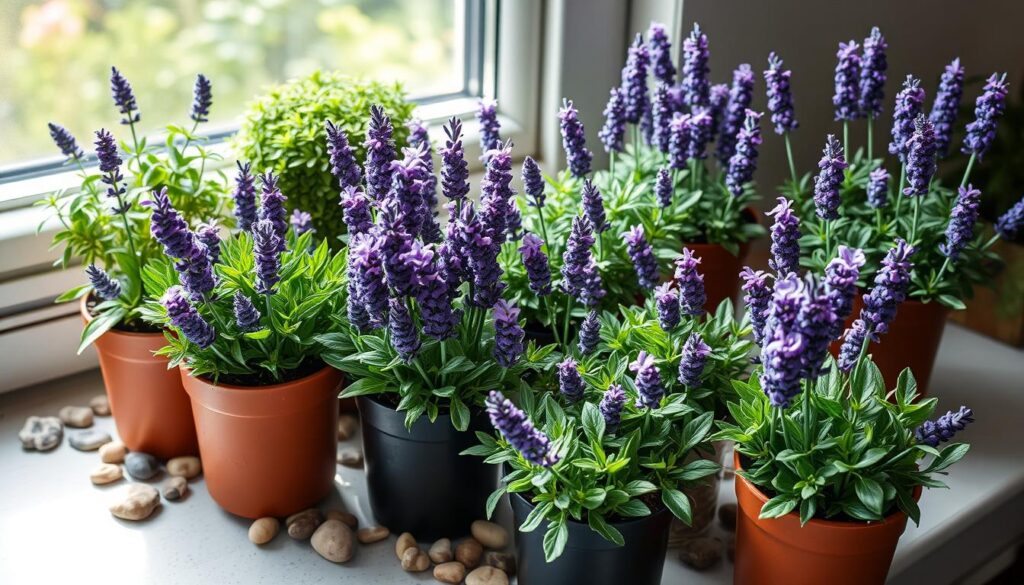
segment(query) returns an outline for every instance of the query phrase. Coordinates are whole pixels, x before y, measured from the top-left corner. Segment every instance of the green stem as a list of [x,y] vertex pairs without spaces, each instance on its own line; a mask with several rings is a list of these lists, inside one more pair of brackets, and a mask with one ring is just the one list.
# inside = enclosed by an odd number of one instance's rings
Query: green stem
[[640,170],[640,145],[641,141],[639,124],[634,124],[632,128],[634,153],[634,166],[633,177],[634,181],[639,181],[641,175]]
[[802,393],[802,419],[804,439],[804,451],[810,451],[812,445],[810,436],[811,432],[810,417],[811,410],[810,405],[810,393],[813,386],[813,380],[808,380]]
[[549,318],[549,324],[552,330],[553,335],[557,345],[561,347],[561,340],[555,314],[552,309],[550,295],[545,295],[542,299]]
[[945,272],[948,268],[950,264],[950,261],[949,257],[946,257],[937,275],[933,284],[940,282]]
[[982,251],[986,250],[996,243],[1000,238],[1000,234],[996,233],[983,245],[981,249]]
[[787,131],[783,133],[789,167],[792,182],[793,198],[795,200],[798,194],[798,180],[791,146],[790,133]]
[[569,336],[568,334],[571,317],[572,302],[573,302],[572,296],[566,293],[566,304],[563,325],[563,334],[562,339],[564,343],[563,348],[564,350],[568,351]]
[[894,209],[894,220],[898,222],[901,205],[903,198],[903,191],[906,178],[906,164],[902,164],[901,167],[900,177],[898,187],[896,194],[896,203]]
[[849,123],[846,119],[843,122],[843,149],[844,155],[848,161],[852,159],[851,158],[849,148]]
[[867,123],[867,154],[869,165],[873,159],[873,123],[874,119],[873,114],[868,114]]
[[913,219],[911,227],[909,243],[912,245],[916,242],[916,237],[920,215],[921,200],[924,196],[915,196],[913,205],[914,209]]
[[825,254],[825,258],[826,262],[830,260],[832,256],[832,249],[831,242],[832,244],[831,224],[832,222],[828,220],[823,220],[824,232]]
[[960,187],[962,188],[966,186],[977,156],[976,153],[972,153],[967,164],[964,175],[961,182]]

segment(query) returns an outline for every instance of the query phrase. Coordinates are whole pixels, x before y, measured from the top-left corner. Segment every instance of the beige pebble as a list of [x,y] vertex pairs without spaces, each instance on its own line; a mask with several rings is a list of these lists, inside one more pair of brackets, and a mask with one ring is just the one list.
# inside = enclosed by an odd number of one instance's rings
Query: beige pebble
[[349,526],[338,520],[331,519],[326,521],[318,527],[312,536],[311,543],[315,551],[329,561],[337,563],[344,563],[352,558],[354,549],[353,533]]
[[349,512],[342,510],[333,509],[326,512],[326,518],[329,519],[338,520],[344,523],[354,530],[358,528],[358,518]]
[[421,572],[427,570],[430,566],[430,560],[428,556],[417,547],[406,548],[401,559],[401,565],[403,569],[408,572]]
[[297,540],[305,540],[310,538],[322,521],[322,517],[319,510],[315,508],[310,508],[289,516],[285,522],[287,528],[287,532],[290,537]]
[[468,569],[472,569],[478,566],[483,552],[483,548],[480,542],[473,538],[466,538],[458,543],[455,549],[455,560],[459,561]]
[[704,570],[709,568],[716,564],[721,558],[723,554],[723,542],[717,538],[707,537],[699,537],[684,541],[680,546],[679,559],[685,564],[697,570]]
[[122,469],[120,465],[109,463],[103,463],[90,474],[90,479],[94,485],[104,485],[115,482],[123,477]]
[[251,524],[248,532],[248,536],[251,542],[258,545],[266,544],[272,540],[278,533],[280,526],[278,519],[273,517],[264,517],[256,520]]
[[502,570],[488,566],[484,566],[476,569],[469,573],[465,579],[466,585],[509,585],[509,578]]
[[429,557],[435,564],[441,564],[449,562],[453,560],[452,546],[449,538],[441,538],[432,544],[428,552]]
[[465,577],[466,571],[465,567],[459,562],[450,561],[441,563],[434,567],[433,575],[436,580],[444,583],[455,584],[461,583]]
[[354,436],[359,426],[358,420],[355,416],[347,414],[343,414],[339,416],[338,423],[338,431],[337,435],[338,441],[344,441],[348,440]]
[[360,543],[365,544],[371,544],[386,539],[390,534],[389,529],[383,526],[364,527],[357,531],[357,538]]
[[485,547],[491,549],[502,549],[508,544],[509,538],[508,531],[503,527],[495,523],[483,520],[476,520],[471,525],[471,532],[473,537]]
[[75,428],[84,428],[91,427],[94,421],[93,412],[90,407],[74,406],[65,406],[59,411],[58,415],[65,426]]
[[171,501],[179,500],[185,497],[188,491],[188,482],[183,476],[171,476],[166,480],[162,489],[162,493],[164,498]]
[[124,443],[120,441],[113,441],[102,445],[99,449],[99,454],[103,463],[123,463],[127,453],[127,449]]
[[89,406],[96,416],[109,416],[111,413],[108,399],[106,395],[98,395],[89,400]]
[[182,456],[173,458],[167,461],[166,467],[169,474],[185,477],[187,479],[192,479],[199,475],[202,468],[200,458],[193,456]]
[[407,532],[400,534],[396,541],[395,548],[396,556],[401,560],[405,551],[409,548],[418,546],[415,539],[411,533]]
[[514,554],[505,552],[493,551],[487,551],[484,556],[483,564],[500,569],[510,576],[516,574],[516,560]]
[[128,485],[123,494],[123,498],[109,507],[109,511],[115,516],[122,519],[136,521],[143,520],[149,517],[160,503],[160,497],[156,488],[146,484],[135,483]]
[[361,451],[353,448],[345,448],[338,452],[337,458],[337,462],[344,466],[357,469],[361,469],[363,466],[363,455]]

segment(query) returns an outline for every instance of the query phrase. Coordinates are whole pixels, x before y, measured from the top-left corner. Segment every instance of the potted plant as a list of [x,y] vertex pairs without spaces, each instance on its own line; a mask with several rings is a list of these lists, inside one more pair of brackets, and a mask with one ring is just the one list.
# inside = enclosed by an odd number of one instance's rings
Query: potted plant
[[339,332],[320,336],[329,349],[324,359],[354,379],[341,396],[356,398],[361,417],[364,456],[371,507],[376,520],[395,532],[410,532],[423,540],[463,533],[484,508],[485,500],[497,484],[497,467],[458,454],[476,442],[473,432],[489,429],[482,405],[488,391],[519,388],[525,371],[542,364],[550,351],[524,347],[517,308],[501,299],[503,287],[497,255],[508,234],[507,216],[512,195],[511,146],[490,150],[479,209],[467,196],[469,188],[458,119],[452,119],[447,128],[450,139],[442,150],[441,189],[449,200],[447,234],[442,234],[427,209],[426,190],[433,176],[424,161],[427,145],[406,149],[397,161],[389,120],[383,109],[375,105],[369,126],[375,149],[367,156],[366,178],[388,174],[390,187],[375,204],[376,218],[371,215],[370,197],[360,189],[348,189],[343,204],[350,237],[348,309]]
[[883,377],[868,355],[868,338],[881,332],[908,288],[911,267],[906,261],[907,245],[900,240],[890,251],[854,329],[847,332],[839,362],[827,356],[828,345],[842,327],[844,313],[852,303],[857,275],[855,264],[834,260],[824,278],[788,276],[777,279],[759,313],[766,317],[760,360],[762,364],[746,383],[734,383],[739,400],[729,405],[736,422],[721,422],[714,438],[736,441],[736,490],[739,506],[734,580],[739,584],[770,582],[884,583],[899,538],[909,518],[919,522],[918,500],[923,487],[945,487],[936,477],[966,454],[969,445],[953,444],[937,449],[972,420],[973,414],[966,406],[930,422],[937,399],[917,400],[913,373],[904,369],[893,391],[887,391]]
[[216,220],[222,213],[224,184],[218,175],[204,176],[205,165],[220,158],[203,147],[204,138],[196,133],[200,123],[205,122],[213,99],[210,80],[199,74],[189,115],[192,129],[168,125],[166,139],[157,149],[135,131],[141,115],[129,81],[114,67],[111,82],[115,104],[131,134],[131,141],[118,143],[112,133],[104,129],[96,132],[97,173],[74,137],[63,127],[50,123],[50,133],[69,165],[76,167],[82,182],[78,189],[58,192],[40,202],[60,223],[53,245],[64,249],[55,264],[65,269],[80,258],[87,266],[88,283],[65,292],[56,302],[79,300],[84,326],[78,353],[95,346],[118,434],[128,448],[165,458],[198,453],[190,405],[176,372],[168,370],[167,359],[153,354],[164,344],[162,331],[142,320],[141,307],[146,292],[140,270],[160,254],[158,245],[148,234],[148,215],[139,206],[148,184],[164,187],[174,201],[180,202],[190,221],[204,221],[203,234],[216,233]]
[[180,376],[192,404],[207,486],[213,499],[226,510],[242,517],[286,516],[315,504],[332,490],[335,471],[337,415],[336,401],[343,375],[323,362],[326,346],[320,339],[334,328],[334,316],[344,304],[346,278],[344,253],[331,254],[326,241],[312,248],[312,233],[288,228],[283,196],[272,173],[262,176],[263,187],[257,222],[224,240],[203,240],[187,226],[162,189],[151,196],[152,232],[170,260],[148,263],[142,274],[152,295],[142,312],[146,319],[167,329],[166,344],[158,353],[180,368]]

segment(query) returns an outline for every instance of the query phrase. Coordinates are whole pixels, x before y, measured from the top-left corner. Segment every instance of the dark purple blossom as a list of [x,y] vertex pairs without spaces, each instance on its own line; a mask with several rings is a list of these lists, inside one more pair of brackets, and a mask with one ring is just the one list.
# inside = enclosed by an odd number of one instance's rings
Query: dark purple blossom
[[468,166],[465,155],[462,139],[462,123],[458,118],[453,116],[444,128],[447,138],[444,146],[440,149],[441,159],[441,182],[443,195],[450,201],[458,201],[464,199],[470,190]]
[[860,269],[864,266],[866,259],[862,250],[839,245],[836,257],[831,260],[826,267],[824,281],[831,306],[836,318],[828,337],[829,342],[838,338],[842,332],[845,320],[852,314],[854,298],[857,292],[857,284],[860,274]]
[[890,154],[898,155],[899,160],[903,163],[907,163],[907,158],[910,150],[909,143],[915,129],[915,120],[922,112],[925,99],[925,92],[920,86],[920,81],[909,74],[901,91],[897,94],[896,98],[891,135],[892,139],[888,148]]
[[654,357],[641,349],[636,360],[629,365],[629,369],[636,373],[635,383],[638,393],[636,404],[637,408],[645,407],[653,409],[659,407],[661,399],[665,394],[665,388],[658,369],[654,362]]
[[641,287],[647,289],[652,289],[656,287],[660,278],[657,261],[653,251],[645,236],[643,225],[635,225],[630,230],[622,235],[627,245],[627,252],[634,266],[638,281]]
[[[433,149],[426,124],[417,118],[406,123],[410,133],[408,141],[416,156],[420,160],[423,171],[423,175],[418,186],[427,215],[432,218],[438,203],[437,192],[437,179],[434,173],[433,154]],[[425,216],[424,224],[428,223]]]
[[804,344],[801,358],[803,363],[802,377],[814,380],[821,374],[822,365],[831,343],[842,329],[843,322],[835,312],[833,291],[822,281],[809,274],[805,278],[804,293],[797,319],[796,325]]
[[878,209],[886,206],[888,197],[889,183],[891,178],[888,172],[882,166],[872,171],[869,175],[869,179],[867,187],[867,201],[869,206],[873,208]]
[[411,238],[417,238],[422,231],[424,218],[427,214],[424,205],[424,201],[419,187],[426,174],[422,161],[414,149],[404,149],[404,157],[400,160],[394,160],[390,164],[391,185],[386,198],[390,201],[394,201],[397,206],[404,230]]
[[790,200],[783,197],[777,197],[778,205],[766,214],[775,218],[771,230],[771,257],[768,265],[775,271],[779,278],[783,278],[792,273],[797,273],[799,269],[800,249],[800,220],[792,209]]
[[972,409],[962,405],[958,411],[949,411],[934,421],[926,421],[915,430],[915,437],[918,443],[936,447],[941,443],[951,440],[957,432],[961,431],[970,423],[974,421]]
[[234,212],[239,230],[247,232],[251,231],[253,225],[257,220],[257,212],[255,178],[251,173],[251,164],[247,162],[236,161],[238,168],[238,173],[235,180],[235,188],[233,192]]
[[683,346],[679,367],[678,376],[679,382],[689,388],[695,388],[699,386],[707,359],[711,352],[711,348],[705,343],[699,332],[693,332],[689,336]]
[[524,412],[516,407],[498,391],[491,391],[484,403],[492,424],[509,443],[516,450],[531,464],[546,467],[550,467],[559,461],[557,454],[551,451],[550,440],[544,433],[536,429],[526,416]]
[[454,334],[458,319],[452,308],[452,299],[445,276],[441,272],[441,261],[434,245],[424,245],[414,240],[409,251],[403,253],[400,259],[412,269],[412,281],[420,311],[423,333],[429,337],[440,340],[451,338]]
[[193,100],[190,111],[190,117],[195,123],[207,122],[210,108],[212,104],[212,86],[209,80],[202,74],[198,74],[194,85],[193,94]]
[[151,199],[143,204],[152,208],[150,227],[154,239],[164,247],[165,254],[171,257],[187,261],[194,261],[200,254],[194,234],[189,230],[188,225],[171,203],[166,186],[157,191],[153,191]]
[[859,89],[859,110],[861,115],[870,118],[876,118],[881,114],[884,97],[884,88],[887,78],[887,44],[878,27],[873,27],[871,33],[863,42],[863,53],[861,61],[861,67]]
[[120,283],[103,269],[97,266],[90,264],[86,269],[86,274],[93,289],[93,293],[101,300],[113,300],[119,297],[122,291]]
[[289,225],[285,205],[286,198],[278,186],[278,179],[271,171],[260,175],[262,184],[261,203],[258,213],[259,220],[269,221],[277,235],[278,251],[283,252],[286,245],[286,237]]
[[84,152],[79,146],[74,136],[64,127],[51,122],[48,125],[50,136],[63,155],[70,160],[77,160],[84,157]]
[[701,31],[699,24],[695,23],[690,35],[683,41],[680,70],[680,83],[684,104],[691,106],[707,106],[709,102],[709,52],[707,36]]
[[379,214],[379,223],[376,230],[382,238],[381,247],[388,284],[398,296],[409,296],[414,294],[412,280],[413,275],[411,267],[402,258],[412,247],[413,237],[406,231],[406,227],[403,208],[396,199],[388,197],[383,201]]
[[679,298],[681,313],[685,315],[703,315],[706,298],[703,275],[698,272],[698,267],[701,263],[701,258],[694,256],[690,249],[684,248],[679,258],[675,260],[675,272],[674,277],[680,291]]
[[343,209],[343,219],[350,235],[367,233],[373,228],[372,203],[359,187],[349,186],[343,189],[340,200],[340,204]]
[[662,329],[666,331],[671,331],[679,324],[681,316],[680,311],[679,294],[672,282],[665,282],[658,286],[655,290],[654,296],[659,323]]
[[690,116],[686,114],[677,113],[673,117],[669,126],[670,131],[669,144],[669,162],[672,169],[680,170],[686,168],[688,157],[691,134]]
[[587,286],[588,269],[592,259],[591,247],[595,244],[595,240],[591,224],[587,218],[582,216],[578,216],[573,219],[571,232],[563,256],[563,264],[561,270],[562,277],[561,290],[572,297],[581,298]]
[[581,192],[581,199],[584,212],[591,225],[596,233],[602,233],[611,227],[607,221],[603,201],[603,197],[599,189],[591,180],[587,179],[585,182]]
[[744,123],[747,111],[751,105],[754,82],[754,75],[749,64],[742,64],[733,72],[733,79],[725,112],[722,118],[717,147],[716,155],[722,166],[726,166],[735,152],[737,137]]
[[585,383],[579,372],[577,362],[570,357],[568,357],[557,365],[557,372],[560,392],[569,404],[576,403],[583,399],[585,388]]
[[589,174],[593,156],[590,150],[586,148],[586,139],[584,127],[579,118],[579,114],[572,101],[563,98],[563,105],[559,112],[560,126],[563,147],[568,165],[572,175],[578,178],[584,178]]
[[671,97],[669,85],[659,82],[655,89],[651,108],[653,129],[651,143],[661,152],[668,154],[671,142],[671,123],[675,113],[675,106]]
[[599,137],[607,153],[622,152],[624,148],[625,116],[625,106],[621,90],[617,87],[613,87],[610,91],[610,96],[603,113],[605,121],[599,133]]
[[582,355],[589,355],[594,352],[600,341],[600,335],[601,325],[596,310],[591,310],[581,323],[578,335],[578,349]]
[[763,72],[767,89],[768,107],[776,134],[781,135],[794,130],[798,128],[798,122],[795,117],[794,109],[790,85],[791,71],[782,69],[783,61],[773,51],[768,58],[769,68]]
[[595,258],[591,255],[587,264],[583,269],[581,273],[581,287],[578,296],[581,303],[585,306],[591,308],[596,307],[602,298],[606,295]]
[[940,251],[952,262],[956,262],[961,252],[974,238],[975,225],[978,219],[981,191],[969,186],[959,188],[957,201],[952,211],[946,230],[946,242],[940,245]]
[[1008,91],[1008,84],[1005,73],[1001,75],[994,73],[987,80],[983,94],[977,98],[975,108],[975,120],[967,125],[962,152],[969,154],[976,154],[980,159],[990,147],[995,137],[997,120],[1002,116],[1005,109],[1005,102]]
[[621,422],[621,412],[626,400],[626,395],[621,385],[617,384],[611,384],[603,395],[599,407],[601,413],[605,421],[605,428],[607,433],[615,433],[618,429]]
[[804,299],[804,293],[802,283],[794,273],[776,281],[764,333],[764,341],[761,358],[764,368],[761,375],[761,387],[768,396],[771,405],[782,408],[787,407],[793,397],[800,393],[801,375],[805,364],[804,353],[806,345],[798,324],[798,318]]
[[391,163],[396,159],[396,150],[393,138],[393,126],[383,107],[374,104],[371,108],[371,116],[368,126],[366,139],[363,144],[366,149],[366,159],[364,163],[364,167],[366,182],[366,193],[373,201],[379,201],[387,195],[391,185]]
[[814,180],[814,193],[813,197],[817,216],[823,220],[831,221],[839,218],[838,209],[841,202],[840,188],[844,179],[844,170],[848,165],[845,158],[842,146],[834,135],[829,134],[827,138],[822,157],[818,165],[820,170]]
[[853,39],[846,43],[840,43],[837,53],[837,64],[835,69],[834,80],[835,91],[832,99],[835,120],[850,121],[860,117],[859,100],[859,85],[861,73],[861,56],[859,52],[860,47]]
[[639,124],[649,106],[647,83],[647,72],[650,60],[650,54],[643,40],[642,35],[638,33],[629,49],[626,63],[621,74],[621,98],[623,102],[623,118],[627,123]]
[[495,343],[493,353],[496,362],[503,368],[508,368],[514,365],[523,354],[524,348],[523,342],[524,332],[518,321],[519,309],[507,303],[504,299],[499,299],[493,308],[493,314],[495,333]]
[[1000,216],[995,225],[996,231],[1002,239],[1013,242],[1024,228],[1024,199],[1021,199],[1001,216]]
[[687,158],[694,160],[701,160],[705,158],[705,154],[708,142],[712,139],[711,131],[712,119],[707,106],[694,106],[691,114],[688,119],[688,123],[690,127],[689,133],[690,135],[687,147]]
[[533,233],[526,233],[522,239],[522,243],[519,249],[529,281],[529,286],[532,291],[539,296],[545,296],[551,294],[551,274],[548,256],[542,251],[543,241]]
[[759,124],[762,114],[747,109],[743,127],[737,136],[737,142],[735,152],[729,161],[726,177],[726,184],[730,192],[735,196],[741,195],[746,184],[753,180],[753,176],[757,166],[758,148],[762,141]]
[[513,179],[511,149],[510,141],[500,148],[487,153],[487,167],[481,183],[481,220],[488,235],[496,246],[501,246],[507,239],[510,216],[515,208],[514,191],[511,186]]
[[670,40],[663,24],[652,21],[648,30],[648,50],[650,57],[652,72],[656,80],[670,86],[674,84],[676,71],[672,60]]
[[494,242],[471,203],[464,202],[459,222],[460,244],[468,260],[474,290],[473,305],[478,307],[489,308],[499,299],[505,285],[500,282],[502,271],[496,259],[501,246]]
[[220,244],[219,227],[215,220],[211,222],[202,224],[196,229],[196,236],[201,243],[206,246],[208,256],[212,264],[217,264],[220,260]]
[[236,291],[233,300],[233,306],[235,322],[240,331],[247,332],[256,330],[260,328],[260,321],[261,315],[254,305],[251,300],[240,291]]
[[671,206],[674,192],[674,188],[672,178],[672,173],[670,169],[666,167],[661,167],[657,173],[654,190],[659,205],[664,208]]
[[354,304],[360,306],[365,313],[369,327],[380,328],[388,322],[388,305],[389,293],[385,276],[383,248],[383,239],[371,233],[357,233],[351,239],[349,245],[349,270],[350,284],[355,283],[357,298],[353,300],[351,287],[349,301],[350,307]]
[[421,346],[419,336],[408,308],[403,299],[391,297],[389,301],[390,312],[388,325],[391,343],[398,355],[405,363],[409,363],[416,357]]
[[481,100],[478,104],[476,115],[479,125],[481,149],[486,159],[487,153],[489,151],[501,148],[502,143],[500,135],[500,124],[497,118],[497,103],[492,100]]
[[186,339],[200,348],[204,349],[212,345],[216,338],[216,333],[214,329],[198,312],[192,305],[180,287],[175,286],[169,289],[161,300],[161,303],[166,309],[171,325],[179,330]]
[[282,248],[281,239],[270,220],[262,219],[255,224],[253,230],[253,252],[255,260],[256,280],[256,289],[260,294],[269,295],[274,294],[273,286],[280,281],[280,270],[281,266],[280,253]]
[[711,86],[709,96],[709,111],[712,118],[711,131],[712,136],[718,136],[722,133],[722,129],[731,92],[729,85],[724,84],[716,84]]
[[118,111],[122,116],[121,123],[125,125],[130,125],[140,120],[140,116],[133,91],[131,85],[116,67],[111,67],[111,76],[110,81],[113,100],[118,109]]
[[115,140],[111,133],[102,129],[97,131],[95,144],[97,157],[99,161],[99,168],[102,175],[101,181],[107,185],[107,197],[116,198],[118,202],[112,210],[114,214],[121,213],[126,213],[130,206],[130,202],[122,202],[121,197],[126,191],[125,187],[120,184],[123,180],[120,168],[122,163]]
[[932,179],[937,169],[936,158],[936,144],[933,124],[921,113],[915,120],[915,130],[907,144],[906,173],[908,187],[904,189],[903,194],[909,196],[922,196],[927,194]]
[[526,156],[523,162],[521,177],[528,205],[533,207],[542,208],[545,202],[544,185],[544,181],[540,167],[532,157]]
[[293,212],[290,218],[290,223],[294,233],[298,236],[310,231],[315,233],[312,223],[312,217],[309,213],[296,208]]
[[937,151],[940,157],[945,157],[949,152],[953,129],[958,113],[963,90],[964,76],[965,71],[961,65],[959,58],[955,58],[945,69],[942,75],[929,117],[935,128]]
[[741,271],[740,276],[743,280],[744,303],[750,320],[755,342],[760,346],[763,340],[765,326],[771,302],[772,290],[768,283],[769,274],[760,270],[756,271],[747,266]]
[[331,172],[337,181],[342,192],[349,188],[360,188],[362,179],[362,174],[345,131],[328,120],[325,124],[325,130],[327,138],[327,150],[329,157]]

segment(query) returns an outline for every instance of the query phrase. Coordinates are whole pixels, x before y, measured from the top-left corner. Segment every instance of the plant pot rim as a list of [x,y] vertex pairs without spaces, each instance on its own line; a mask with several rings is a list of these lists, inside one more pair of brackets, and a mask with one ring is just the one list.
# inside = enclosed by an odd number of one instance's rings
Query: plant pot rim
[[[671,515],[671,511],[666,507],[662,507],[660,510],[654,511],[649,515],[625,520],[607,521],[608,524],[617,527],[630,527],[642,523],[651,521],[659,516],[667,514]],[[521,500],[533,510],[537,506],[524,496],[524,492],[507,492],[510,497],[515,497]],[[589,529],[589,523],[578,521],[568,516],[566,521],[570,524]]]
[[328,365],[308,375],[288,381],[269,385],[247,386],[216,383],[204,376],[194,376],[191,370],[188,366],[182,364],[178,366],[183,374],[208,386],[226,392],[242,392],[250,395],[257,392],[271,392],[302,383],[314,381],[330,376],[339,371]]
[[[808,521],[807,525],[836,530],[861,530],[867,527],[877,527],[902,523],[906,521],[906,514],[897,507],[896,510],[879,521],[841,521],[813,518]],[[737,473],[735,477],[736,481],[742,481],[749,491],[763,506],[769,499],[760,489]],[[739,451],[734,451],[734,467],[736,471],[742,471]],[[921,486],[915,486],[913,493],[914,502],[919,501],[923,491]],[[798,516],[795,512],[791,512],[786,515],[800,521]]]
[[[105,331],[103,335],[111,334],[120,336],[146,338],[163,337],[164,331],[147,333],[141,332],[122,331],[114,328]],[[88,310],[87,305],[88,299],[92,297],[92,293],[81,296],[79,304],[80,308],[80,313],[87,326],[94,318]]]

